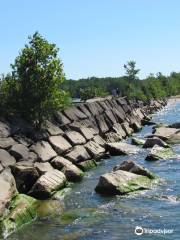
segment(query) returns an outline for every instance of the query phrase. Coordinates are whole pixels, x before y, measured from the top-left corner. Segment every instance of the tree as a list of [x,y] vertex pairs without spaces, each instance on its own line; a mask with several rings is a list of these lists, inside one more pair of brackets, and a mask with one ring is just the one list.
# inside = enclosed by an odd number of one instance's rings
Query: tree
[[31,121],[35,127],[40,128],[43,122],[47,119],[56,111],[63,107],[66,103],[67,97],[67,93],[59,88],[64,79],[63,67],[62,63],[58,57],[58,49],[55,44],[48,43],[48,41],[41,36],[37,31],[33,36],[28,37],[29,41],[21,51],[18,57],[16,57],[14,64],[11,65],[13,70],[12,73],[12,79],[9,84],[9,86],[12,90],[11,96],[12,100],[10,104],[15,113],[20,115],[26,119]]
[[130,81],[134,81],[138,79],[137,76],[138,72],[139,74],[140,69],[136,69],[136,62],[131,60],[132,61],[128,61],[127,64],[124,64],[124,68],[126,72],[126,74],[128,78]]

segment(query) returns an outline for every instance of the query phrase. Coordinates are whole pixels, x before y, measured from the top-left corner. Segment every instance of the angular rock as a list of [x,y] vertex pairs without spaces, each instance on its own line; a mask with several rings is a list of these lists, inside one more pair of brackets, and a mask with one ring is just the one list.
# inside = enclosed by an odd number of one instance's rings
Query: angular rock
[[113,132],[109,132],[105,134],[105,138],[107,143],[120,142],[118,141],[122,140],[122,136],[118,133]]
[[38,178],[39,176],[39,174],[37,170],[34,166],[32,162],[24,161],[20,162],[19,162],[15,165],[11,167],[12,171],[13,174],[16,181],[17,188],[20,193],[27,193],[34,184]]
[[0,217],[2,217],[5,211],[6,207],[8,207],[8,205],[13,197],[17,194],[17,192],[15,180],[12,174],[11,175],[11,170],[8,168],[6,168],[0,175]]
[[169,147],[169,145],[159,138],[158,137],[155,137],[151,138],[147,138],[143,146],[143,148],[151,148],[155,145],[157,145],[165,148]]
[[91,140],[94,136],[96,134],[94,130],[91,128],[83,127],[79,129],[79,132],[83,135],[86,140]]
[[121,124],[117,123],[113,125],[113,131],[119,135],[120,136],[122,137],[120,138],[125,138],[126,137],[126,133],[122,127]]
[[62,157],[58,157],[54,158],[51,162],[51,163],[53,166],[55,168],[62,171],[65,175],[68,181],[77,181],[81,180],[84,175],[84,173],[76,166],[66,159]]
[[0,148],[4,149],[8,149],[14,145],[16,144],[16,143],[13,138],[9,137],[7,138],[0,138]]
[[45,141],[40,141],[42,142],[37,142],[36,144],[31,147],[31,150],[35,152],[38,156],[38,159],[42,161],[43,162],[44,162],[48,161],[57,156],[56,152],[53,150],[49,143]]
[[169,139],[166,141],[168,144],[179,144],[180,142],[180,132],[170,135]]
[[132,144],[135,145],[144,145],[145,141],[144,139],[140,139],[140,138],[133,137],[131,141]]
[[139,150],[140,149],[135,146],[133,146],[129,144],[123,142],[120,142],[116,143],[107,143],[106,146],[106,150],[110,152],[111,155],[125,155],[136,154]]
[[133,133],[133,129],[131,128],[130,127],[128,123],[126,122],[122,123],[121,125],[123,129],[126,133],[127,136],[128,134],[128,136],[132,134]]
[[64,174],[61,172],[55,169],[51,171],[49,171],[47,172],[38,179],[32,188],[29,192],[29,195],[33,196],[38,199],[46,199],[50,197],[54,192],[64,187],[65,187],[66,182],[66,178]]
[[70,152],[65,155],[65,157],[73,163],[76,163],[81,162],[87,160],[89,160],[91,158],[89,154],[84,146],[75,146]]
[[177,123],[174,123],[168,126],[168,127],[173,128],[180,129],[180,122],[175,122]]
[[84,113],[77,108],[77,107],[74,106],[68,109],[66,109],[65,108],[64,113],[71,121],[75,121],[79,119],[79,120],[86,119],[87,117]]
[[40,175],[42,175],[49,171],[53,170],[53,168],[49,162],[43,162],[45,163],[41,162],[36,162],[34,165],[34,166],[39,174]]
[[58,125],[50,121],[46,121],[47,130],[48,132],[51,136],[61,135],[65,132],[61,131],[63,130],[61,129],[57,126]]
[[97,143],[93,141],[89,141],[85,146],[86,149],[91,156],[92,158],[96,159],[102,157],[105,153],[105,148],[102,147]]
[[87,117],[91,117],[91,114],[87,107],[83,104],[79,104],[78,107],[80,111],[84,113]]
[[102,115],[97,115],[96,118],[97,124],[99,129],[101,133],[105,133],[109,131],[109,128],[104,116]]
[[29,153],[29,149],[25,146],[22,144],[16,144],[12,146],[10,150],[11,155],[15,157],[17,161],[23,159],[28,159]]
[[86,143],[86,139],[78,132],[74,131],[69,131],[65,133],[66,137],[68,140],[74,147],[74,145],[78,145],[85,144]]
[[152,185],[152,180],[145,176],[139,175],[125,171],[119,170],[118,170],[114,172],[107,173],[101,176],[100,177],[99,181],[95,189],[98,192],[103,194],[112,195],[120,195],[127,194],[127,193],[139,190],[151,189]]
[[93,139],[93,141],[100,145],[100,146],[104,148],[106,144],[106,142],[100,135],[96,135]]
[[61,125],[69,125],[67,124],[71,123],[70,119],[65,116],[65,115],[60,112],[57,112],[55,115],[55,120]]
[[158,137],[165,141],[168,141],[166,140],[170,139],[171,135],[178,133],[179,129],[174,128],[162,127],[158,127],[160,128],[156,128],[154,134],[154,136]]
[[6,150],[2,149],[0,149],[0,161],[1,165],[5,168],[11,166],[13,166],[16,162],[15,158],[9,154]]
[[157,145],[154,145],[154,146],[151,150],[149,154],[147,155],[146,160],[152,161],[154,160],[165,159],[175,157],[175,155],[172,150],[171,148],[164,148]]
[[147,169],[131,160],[125,160],[127,161],[123,161],[120,165],[115,166],[113,169],[113,171],[121,170],[126,171],[139,175],[145,176],[151,179],[155,179],[156,178],[155,174],[154,174]]
[[23,225],[32,222],[37,216],[37,200],[29,196],[22,194],[18,194],[12,201],[9,207],[9,212],[7,216],[6,215],[2,222],[2,227],[3,235],[7,236],[21,228]]
[[32,162],[36,162],[38,159],[38,157],[36,153],[30,151],[29,154],[28,159],[27,160]]
[[68,150],[72,147],[71,145],[64,137],[60,136],[53,136],[49,138],[49,140],[51,144],[57,153],[60,154],[67,151]]
[[27,136],[21,135],[14,135],[13,137],[16,141],[17,143],[22,144],[27,147],[28,147],[33,144],[33,143],[32,139],[25,137]]

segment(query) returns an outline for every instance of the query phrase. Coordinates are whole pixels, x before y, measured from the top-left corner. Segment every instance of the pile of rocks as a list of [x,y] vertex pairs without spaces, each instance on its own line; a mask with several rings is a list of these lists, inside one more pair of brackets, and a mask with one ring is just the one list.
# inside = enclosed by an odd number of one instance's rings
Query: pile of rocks
[[[145,105],[141,102],[136,102],[130,101],[125,98],[119,98],[115,99],[109,99],[81,104],[72,107],[61,112],[57,112],[51,121],[47,121],[45,129],[40,131],[36,131],[24,120],[16,118],[5,120],[1,118],[0,123],[0,217],[4,216],[10,210],[11,200],[18,194],[22,195],[22,202],[32,203],[32,200],[25,201],[29,198],[44,199],[50,198],[56,191],[65,187],[69,181],[74,182],[81,180],[86,170],[97,165],[95,161],[98,161],[109,153],[116,154],[125,149],[132,152],[132,148],[128,150],[127,146],[118,145],[119,150],[117,152],[117,146],[115,142],[120,141],[134,132],[140,129],[143,123],[150,120],[148,114],[160,108],[166,104],[166,101],[152,101],[149,105]],[[27,195],[25,198],[23,194]]]

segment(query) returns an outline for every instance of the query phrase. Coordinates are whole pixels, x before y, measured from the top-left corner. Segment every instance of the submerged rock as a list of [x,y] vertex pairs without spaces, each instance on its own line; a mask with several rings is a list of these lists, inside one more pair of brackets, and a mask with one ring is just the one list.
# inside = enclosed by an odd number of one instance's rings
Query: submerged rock
[[119,143],[107,143],[106,146],[106,150],[110,152],[111,155],[123,155],[136,154],[139,150],[140,149],[135,146],[133,146],[129,144],[121,142],[117,142]]
[[119,170],[118,170],[114,172],[107,173],[101,176],[100,177],[98,184],[95,189],[98,192],[103,194],[112,195],[116,195],[116,194],[120,195],[139,190],[151,189],[152,185],[152,180],[145,176],[139,175],[125,171]]
[[155,145],[151,150],[149,154],[147,155],[146,160],[150,160],[148,161],[154,160],[165,159],[174,157],[176,155],[172,152],[174,151],[170,148],[164,148],[157,145]]
[[96,167],[97,165],[96,161],[94,160],[86,160],[88,161],[81,162],[76,165],[84,171],[87,171],[91,169]]
[[152,137],[154,138],[147,138],[143,146],[143,148],[151,148],[155,145],[161,146],[162,147],[167,148],[170,146],[168,144],[161,139],[157,137]]
[[135,145],[142,145],[146,142],[144,141],[146,140],[138,138],[134,137],[133,137],[131,141],[132,144]]
[[3,219],[1,223],[1,226],[4,237],[6,237],[12,233],[13,232],[19,229],[23,225],[28,223],[35,219],[37,215],[37,209],[36,211],[37,205],[36,207],[37,202],[38,201],[29,196],[22,194],[18,194],[11,202],[8,213]]

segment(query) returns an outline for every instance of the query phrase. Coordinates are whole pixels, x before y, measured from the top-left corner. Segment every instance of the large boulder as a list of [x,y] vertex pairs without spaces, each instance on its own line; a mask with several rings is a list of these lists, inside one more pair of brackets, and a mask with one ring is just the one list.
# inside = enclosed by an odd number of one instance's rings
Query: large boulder
[[84,173],[76,166],[66,159],[62,157],[57,156],[59,157],[54,158],[51,162],[51,163],[53,166],[55,168],[62,171],[65,175],[68,181],[77,181],[81,180],[84,175]]
[[15,180],[12,174],[11,175],[11,170],[8,168],[6,168],[0,175],[0,217],[2,217],[5,211],[6,207],[8,207],[8,205],[13,197],[17,194],[17,192]]
[[10,136],[11,132],[9,125],[4,121],[5,122],[1,121],[0,122],[0,138],[6,138]]
[[154,145],[154,146],[151,150],[149,154],[147,155],[146,160],[152,161],[155,160],[164,159],[171,158],[175,157],[175,155],[172,149],[170,148],[164,148],[157,145]]
[[0,150],[1,148],[4,149],[8,149],[14,145],[16,144],[16,143],[13,138],[9,137],[7,138],[0,138]]
[[133,129],[129,126],[128,122],[125,122],[121,124],[121,125],[127,136],[131,135],[133,133]]
[[149,178],[145,176],[135,174],[130,172],[119,170],[118,170],[114,172],[107,173],[101,176],[100,177],[99,181],[95,189],[98,192],[103,194],[112,195],[120,195],[127,194],[127,193],[139,190],[151,189],[152,185],[152,180]]
[[115,133],[120,134],[118,135],[122,137],[120,138],[125,138],[126,137],[126,133],[124,129],[122,128],[121,124],[117,123],[113,125],[113,128],[112,128]]
[[85,144],[86,142],[86,140],[79,132],[75,131],[69,131],[65,133],[65,135],[69,142],[74,146],[74,145],[78,145]]
[[11,155],[15,157],[17,161],[25,159],[28,159],[29,155],[29,149],[25,146],[22,144],[16,144],[12,146],[10,150]]
[[56,123],[50,121],[46,121],[46,127],[48,132],[51,136],[62,135],[64,132],[58,127]]
[[73,163],[78,163],[83,161],[88,160],[91,158],[89,154],[84,146],[75,146],[72,150],[65,155],[65,157]]
[[38,162],[34,163],[34,166],[39,174],[40,175],[42,175],[49,171],[53,170],[53,168],[49,162]]
[[158,137],[165,141],[169,140],[172,135],[178,133],[179,131],[179,129],[174,128],[162,127],[158,127],[160,128],[156,128],[154,132],[154,136]]
[[135,146],[122,142],[117,142],[119,143],[107,143],[106,146],[106,150],[110,152],[111,155],[123,155],[136,154],[139,150],[139,148]]
[[58,154],[62,154],[62,153],[67,151],[68,150],[72,147],[71,145],[64,137],[60,136],[53,136],[49,138],[49,140],[51,144],[55,150]]
[[177,123],[170,124],[169,127],[172,128],[180,129],[180,122],[175,122]]
[[61,172],[55,169],[47,172],[39,178],[29,192],[29,196],[30,195],[38,199],[46,199],[50,197],[54,192],[64,187],[65,187],[66,182],[66,178],[64,174]]
[[39,141],[41,142],[38,142],[34,145],[31,147],[31,150],[35,152],[38,156],[38,159],[43,162],[45,162],[49,161],[53,158],[57,156],[56,152],[53,149],[48,142],[44,141]]
[[11,202],[10,207],[9,205],[9,210],[8,214],[4,217],[1,223],[2,232],[5,237],[6,237],[15,231],[16,231],[22,227],[25,224],[32,222],[37,216],[37,200],[29,196],[22,194],[18,194]]
[[23,162],[19,162],[15,165],[11,167],[13,175],[14,175],[16,182],[17,188],[20,193],[27,193],[34,184],[38,178],[39,176],[39,174],[36,168],[35,168],[33,163],[28,161],[21,161]]
[[151,179],[156,179],[155,174],[154,174],[147,169],[142,166],[138,164],[133,161],[129,160],[127,160],[123,161],[120,165],[115,166],[113,169],[113,171],[121,170],[126,171],[139,175],[145,176]]
[[98,144],[99,143],[93,141],[89,141],[85,146],[86,149],[92,158],[96,159],[102,157],[105,153],[105,148],[104,148]]
[[157,145],[165,148],[169,147],[169,145],[161,139],[157,137],[152,137],[154,138],[147,138],[143,146],[143,148],[151,148],[155,145]]
[[169,139],[166,141],[168,144],[180,144],[180,132],[170,135]]
[[97,164],[95,160],[91,159],[92,160],[88,160],[78,163],[77,166],[84,171],[87,171],[93,168],[97,167]]
[[131,141],[131,144],[136,145],[144,145],[145,141],[144,139],[140,139],[140,138],[133,137]]
[[16,162],[15,158],[9,154],[6,150],[2,149],[0,149],[0,161],[1,165],[5,168],[11,166],[13,166]]

